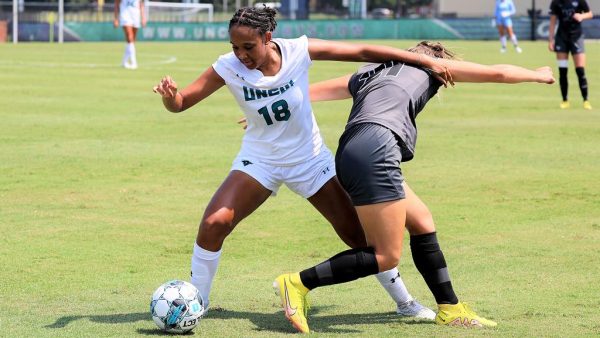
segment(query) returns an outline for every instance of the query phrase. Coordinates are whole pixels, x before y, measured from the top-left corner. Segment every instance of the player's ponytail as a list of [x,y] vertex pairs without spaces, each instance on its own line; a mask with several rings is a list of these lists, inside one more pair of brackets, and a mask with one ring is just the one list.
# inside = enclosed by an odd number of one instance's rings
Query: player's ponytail
[[458,59],[455,53],[449,50],[439,42],[422,41],[415,46],[408,49],[411,52],[423,54],[432,57],[446,59]]
[[234,26],[247,26],[258,30],[261,35],[265,35],[266,32],[273,32],[277,25],[275,18],[277,12],[273,9],[266,6],[261,7],[263,8],[249,7],[245,7],[238,9],[229,22],[229,31]]

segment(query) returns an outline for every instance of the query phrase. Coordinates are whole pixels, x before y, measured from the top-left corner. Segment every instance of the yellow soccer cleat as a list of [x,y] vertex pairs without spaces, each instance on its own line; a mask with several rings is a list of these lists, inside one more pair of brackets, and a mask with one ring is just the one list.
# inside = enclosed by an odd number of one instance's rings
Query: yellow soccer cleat
[[299,273],[294,273],[292,274],[284,274],[277,277],[273,284],[276,293],[280,296],[283,309],[286,317],[299,332],[304,333],[309,333],[309,329],[307,321],[307,315],[308,305],[306,297],[309,291],[301,282]]
[[476,327],[480,328],[485,327],[493,327],[497,326],[497,323],[479,316],[468,307],[466,303],[460,303],[456,304],[438,304],[439,311],[435,319],[436,323],[442,325],[468,327]]
[[560,104],[560,108],[562,109],[566,109],[570,108],[570,105],[569,101],[562,101]]
[[590,102],[586,100],[585,102],[584,100],[583,107],[584,109],[588,110],[592,110],[592,106]]

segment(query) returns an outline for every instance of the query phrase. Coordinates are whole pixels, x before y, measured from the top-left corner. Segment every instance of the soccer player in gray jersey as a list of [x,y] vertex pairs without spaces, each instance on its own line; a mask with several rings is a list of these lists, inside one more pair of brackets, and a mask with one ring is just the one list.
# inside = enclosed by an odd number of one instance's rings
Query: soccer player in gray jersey
[[[417,136],[416,117],[442,85],[428,70],[410,64],[395,62],[365,65],[355,74],[311,85],[310,89],[311,101],[317,101],[353,98],[353,105],[346,128],[340,139],[336,157],[336,167],[338,178],[351,197],[366,235],[368,246],[344,251],[317,265],[304,271],[278,276],[275,283],[285,286],[281,295],[286,315],[294,326],[307,326],[306,316],[288,316],[287,311],[306,315],[306,294],[317,287],[347,282],[398,266],[401,254],[404,228],[409,230],[412,255],[416,265],[434,296],[438,305],[436,324],[473,327],[496,326],[496,322],[480,317],[458,300],[453,290],[443,254],[436,238],[435,225],[429,209],[403,180],[400,164],[413,158]],[[455,82],[482,82],[511,83],[532,82],[552,84],[554,80],[551,69],[547,67],[531,70],[511,65],[485,65],[455,60],[453,55],[440,44],[423,42],[410,50],[422,54],[423,58],[436,57],[447,68]],[[294,323],[300,319],[304,323]]]
[[[559,80],[562,98],[560,105],[560,109],[566,109],[570,107],[568,99],[568,57],[570,52],[572,55],[583,101],[583,108],[589,110],[593,109],[588,99],[588,85],[585,73],[586,57],[585,53],[584,40],[582,21],[594,18],[588,4],[585,0],[553,0],[550,6],[549,42],[548,47],[550,51],[556,52],[557,60],[559,71]],[[558,29],[555,28],[558,22]]]

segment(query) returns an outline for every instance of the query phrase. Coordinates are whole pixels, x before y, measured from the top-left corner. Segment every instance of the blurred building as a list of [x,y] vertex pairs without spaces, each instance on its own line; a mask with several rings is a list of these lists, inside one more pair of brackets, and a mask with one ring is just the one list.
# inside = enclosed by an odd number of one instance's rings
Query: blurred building
[[[434,8],[436,8],[437,15],[441,17],[473,17],[492,16],[495,8],[495,0],[434,0]],[[529,11],[532,7],[532,0],[513,0],[514,3],[517,10],[517,16],[527,16]],[[535,0],[535,5],[537,10],[541,10],[541,15],[547,15],[550,4],[552,0]],[[593,13],[596,15],[600,15],[600,0],[587,0]]]

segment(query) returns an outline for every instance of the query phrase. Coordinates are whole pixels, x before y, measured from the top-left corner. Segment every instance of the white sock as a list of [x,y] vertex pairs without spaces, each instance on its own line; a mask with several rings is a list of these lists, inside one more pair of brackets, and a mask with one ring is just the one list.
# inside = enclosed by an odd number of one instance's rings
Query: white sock
[[130,56],[130,51],[129,44],[127,44],[123,55],[122,61],[122,65],[126,65],[128,63]]
[[514,46],[516,47],[518,46],[518,42],[517,38],[515,34],[514,33],[511,37],[511,40]]
[[507,39],[505,35],[504,35],[500,37],[500,40],[502,48],[506,48],[506,45]]
[[194,243],[194,247],[191,265],[191,283],[198,289],[203,300],[205,308],[207,308],[209,303],[209,295],[212,283],[217,270],[222,250],[216,252],[212,252],[204,249]]
[[413,299],[409,293],[403,281],[397,268],[393,268],[393,269],[375,274],[380,283],[388,293],[394,301],[398,304],[404,303]]
[[129,52],[129,58],[131,62],[132,65],[137,65],[136,52],[135,46],[133,42],[127,44],[127,48],[129,49],[128,54]]

